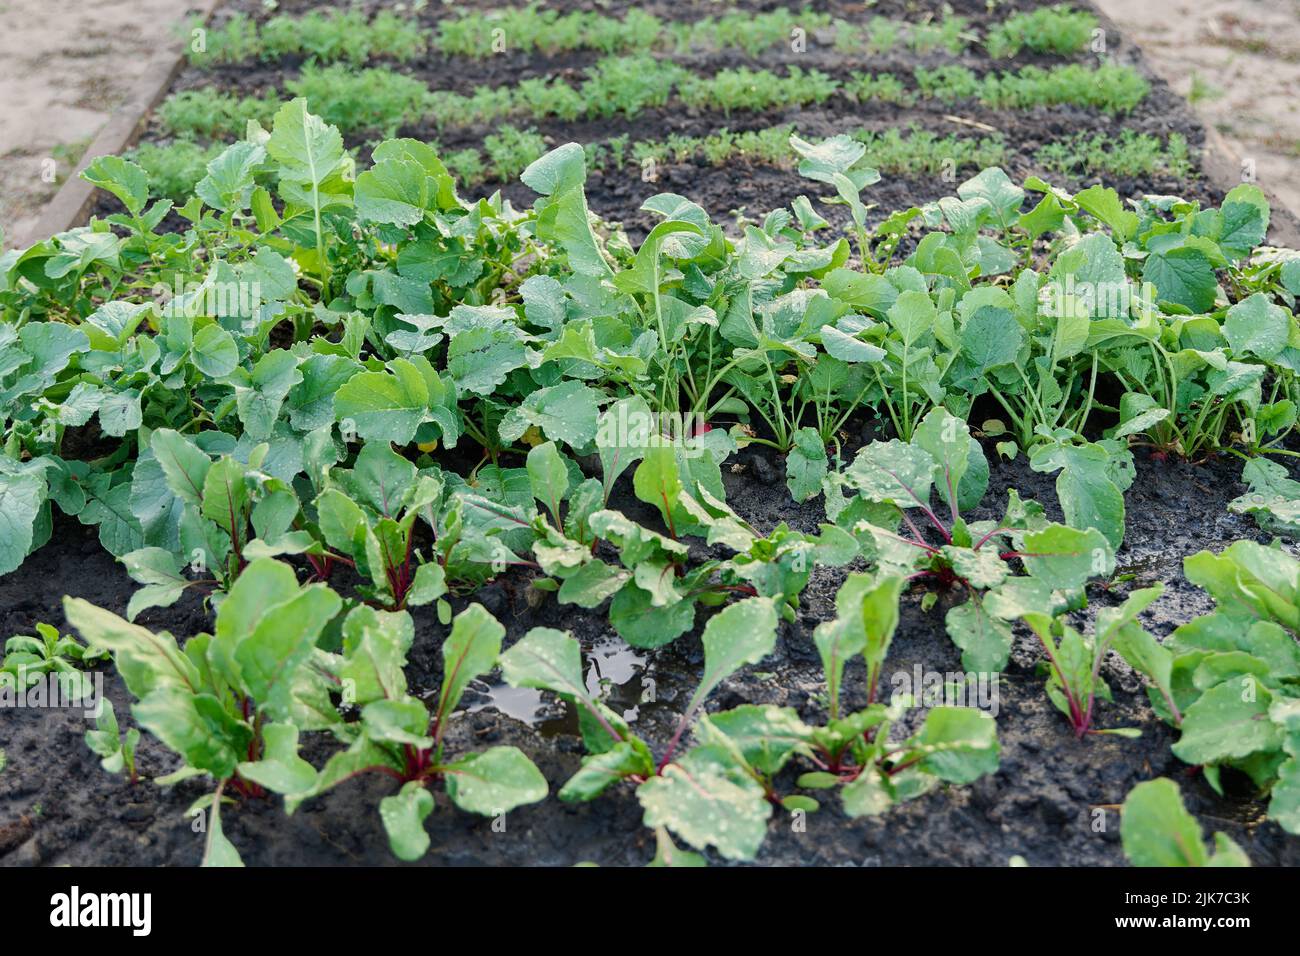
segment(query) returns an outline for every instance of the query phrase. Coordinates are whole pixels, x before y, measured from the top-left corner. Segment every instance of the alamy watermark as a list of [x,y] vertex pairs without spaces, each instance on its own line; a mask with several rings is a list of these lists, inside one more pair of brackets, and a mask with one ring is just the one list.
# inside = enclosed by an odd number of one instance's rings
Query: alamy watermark
[[898,671],[891,676],[890,682],[893,689],[892,700],[905,696],[910,697],[921,707],[947,706],[968,707],[981,710],[996,718],[1000,708],[1000,676],[997,672],[935,671],[928,670],[918,663],[909,671]]
[[97,719],[103,712],[103,674],[98,672],[65,671],[61,672],[33,672],[23,667],[15,671],[0,671],[0,709],[81,709],[86,719]]
[[1155,310],[1157,301],[1157,290],[1152,282],[1133,283],[1126,280],[1098,282],[1077,280],[1071,272],[1060,279],[1047,282],[1040,291],[1040,311],[1047,316],[1058,317],[1081,314],[1090,317],[1121,318],[1140,315]]
[[203,316],[226,316],[249,318],[262,303],[260,282],[239,280],[221,281],[210,278],[202,282],[184,282],[178,274],[171,287],[164,283],[156,283],[151,291],[158,303],[160,312],[169,315],[182,315],[188,318]]
[[599,448],[626,449],[671,446],[677,448],[683,457],[698,457],[709,452],[702,437],[711,430],[703,413],[689,412],[648,412],[630,408],[621,404],[601,418],[598,428],[596,441]]

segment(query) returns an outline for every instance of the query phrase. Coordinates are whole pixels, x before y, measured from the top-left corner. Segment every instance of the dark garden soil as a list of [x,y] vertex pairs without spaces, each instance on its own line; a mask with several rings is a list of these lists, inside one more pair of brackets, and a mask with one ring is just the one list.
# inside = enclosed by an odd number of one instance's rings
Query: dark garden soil
[[[1300,865],[1300,841],[1264,819],[1264,807],[1244,779],[1225,772],[1226,799],[1169,752],[1176,735],[1152,714],[1139,678],[1113,655],[1104,668],[1116,700],[1100,708],[1099,726],[1142,728],[1137,740],[1102,735],[1079,741],[1045,695],[1037,643],[1017,626],[1017,645],[998,689],[999,771],[968,787],[940,789],[874,819],[848,820],[832,795],[799,833],[783,810],[775,812],[759,862],[780,865],[1004,865],[1015,854],[1035,865],[1123,865],[1117,808],[1134,784],[1163,774],[1178,780],[1189,808],[1209,831],[1223,830],[1239,842],[1256,865]],[[88,724],[79,711],[18,709],[0,715],[0,742],[9,762],[0,774],[0,864],[196,865],[204,836],[193,831],[185,810],[208,789],[198,780],[167,789],[106,774],[81,740]],[[1227,513],[1226,503],[1242,491],[1239,462],[1150,461],[1139,451],[1137,479],[1127,494],[1128,537],[1118,563],[1138,587],[1164,580],[1167,592],[1142,618],[1160,636],[1210,607],[1209,600],[1182,577],[1182,557],[1244,538],[1264,539],[1250,520]],[[422,864],[644,864],[655,850],[633,791],[625,787],[590,804],[566,805],[553,798],[510,813],[503,833],[491,821],[456,811],[442,794],[428,824],[433,847]],[[528,572],[516,569],[472,595],[506,625],[508,645],[538,624],[568,629],[582,642],[590,681],[609,685],[611,705],[626,711],[637,732],[662,748],[702,669],[699,629],[657,652],[632,652],[615,635],[604,613],[563,607],[529,589]],[[394,785],[379,777],[351,781],[286,818],[277,801],[251,800],[224,813],[225,830],[249,865],[394,864],[376,807]],[[37,621],[62,624],[61,598],[70,593],[123,614],[134,585],[87,528],[60,518],[51,541],[0,582],[0,635],[28,632]],[[657,191],[680,192],[719,217],[740,208],[757,217],[812,189],[793,170],[740,163],[721,168],[688,163],[660,165],[658,182],[645,184],[633,168],[591,176],[587,192],[595,212],[627,224],[634,237],[651,223],[638,205]],[[634,140],[795,122],[812,136],[863,126],[882,129],[913,124],[940,134],[980,132],[944,116],[956,107],[898,107],[834,100],[816,109],[726,117],[651,110],[631,120],[537,125],[554,144],[630,133]],[[483,684],[473,688],[448,740],[452,749],[516,744],[537,763],[555,792],[577,768],[582,751],[574,715],[549,696]],[[711,710],[752,702],[792,706],[810,723],[825,720],[821,672],[812,629],[830,616],[844,571],[817,570],[793,624],[782,623],[774,655],[728,680],[710,699]],[[1004,133],[1012,177],[1034,172],[1033,153],[1048,139],[1077,132],[1180,132],[1197,151],[1205,137],[1183,102],[1148,72],[1153,92],[1131,115],[1119,118],[1072,107],[993,112],[970,102],[952,115]],[[821,498],[796,506],[785,487],[783,461],[748,449],[724,466],[729,502],[763,532],[782,521],[808,531],[824,520]],[[883,672],[960,671],[960,654],[943,631],[943,614],[963,596],[945,592],[927,613],[918,589],[903,597],[903,618]],[[584,67],[592,56],[510,56],[470,63],[434,56],[400,68],[441,87],[458,89]],[[954,61],[982,71],[993,67],[973,49],[958,57],[941,54],[850,63],[843,58],[711,56],[694,59],[701,69],[791,62],[836,73],[851,67],[890,71]],[[1001,512],[1009,488],[1039,500],[1059,519],[1052,477],[1031,472],[1022,458],[996,462],[981,519]],[[429,608],[420,608],[409,676],[413,694],[435,694],[441,677],[440,643],[447,632]],[[888,177],[869,192],[880,213],[949,195],[956,185],[937,176]],[[278,88],[297,66],[183,72],[175,89],[213,83],[246,92]],[[211,616],[192,595],[172,608],[145,612],[140,623],[187,637],[211,627]],[[1196,173],[1186,181],[1107,181],[1125,194],[1174,193],[1213,202],[1221,197]],[[877,14],[910,18],[940,4],[882,1],[863,13],[862,3],[811,3],[850,20]],[[175,770],[175,757],[147,737],[138,756],[145,778]],[[687,19],[719,12],[718,4],[695,1],[641,5],[667,18]],[[611,506],[654,525],[624,475]],[[99,665],[106,692],[125,721],[130,699],[111,666]],[[979,27],[991,18],[983,0],[954,0],[952,7]],[[449,149],[476,142],[491,129],[473,128],[437,136]],[[1109,52],[1142,68],[1140,54],[1111,29]],[[319,767],[336,745],[324,737],[308,741],[303,754]],[[627,4],[561,2],[551,6],[620,12]],[[258,0],[235,0],[224,9],[266,17]],[[1119,596],[1096,589],[1082,621]],[[319,6],[304,0],[281,0],[276,12],[294,14]],[[510,184],[505,194],[522,206],[533,201],[525,187]],[[863,704],[861,666],[844,681]],[[416,125],[400,133],[431,139],[437,130]],[[1037,61],[1029,56],[998,63],[1003,70]],[[1034,3],[1000,3],[996,17]],[[857,425],[849,449],[871,438]],[[777,789],[792,792],[794,773],[787,771]],[[444,13],[433,3],[420,15],[431,21]]]
[[[1079,742],[1046,698],[1033,636],[1017,627],[1017,644],[999,687],[997,720],[1002,753],[999,772],[968,787],[939,790],[872,820],[847,820],[833,797],[796,833],[784,812],[776,812],[759,862],[782,865],[1003,865],[1015,853],[1035,865],[1122,865],[1115,808],[1136,783],[1162,774],[1179,780],[1189,807],[1209,829],[1222,829],[1239,841],[1256,864],[1300,865],[1300,841],[1268,821],[1245,780],[1226,773],[1228,799],[1218,798],[1197,772],[1172,757],[1173,733],[1153,716],[1137,677],[1113,655],[1103,671],[1115,691],[1115,703],[1100,708],[1099,727],[1141,727],[1139,740],[1097,735]],[[194,780],[167,790],[104,773],[80,739],[88,726],[79,710],[7,710],[0,735],[9,763],[0,776],[0,864],[194,865],[202,855],[203,835],[192,832],[186,810],[206,789]],[[1250,522],[1226,512],[1226,502],[1243,491],[1235,462],[1193,464],[1139,459],[1138,477],[1128,494],[1128,543],[1119,555],[1119,570],[1137,575],[1131,587],[1167,581],[1167,592],[1142,618],[1160,636],[1210,607],[1207,597],[1181,577],[1181,556],[1246,537],[1264,540]],[[640,864],[654,854],[633,790],[621,789],[591,804],[569,806],[554,799],[511,812],[501,833],[486,819],[457,812],[442,794],[429,824],[433,845],[425,864]],[[608,683],[611,705],[626,712],[638,733],[662,747],[699,676],[702,660],[699,630],[656,652],[631,651],[616,637],[603,614],[530,599],[527,571],[510,573],[473,595],[506,625],[508,645],[539,624],[568,629],[583,643],[589,684]],[[225,813],[225,829],[249,865],[393,864],[376,808],[393,784],[379,777],[352,781],[286,818],[276,800],[250,801]],[[0,583],[0,633],[25,632],[37,621],[62,622],[61,597],[71,593],[123,614],[133,585],[87,529],[61,519],[51,542]],[[449,740],[451,749],[514,743],[535,760],[555,791],[577,769],[582,750],[574,715],[544,695],[481,683],[471,690]],[[824,721],[821,669],[810,635],[830,615],[844,571],[817,570],[794,623],[782,625],[773,657],[727,681],[709,702],[712,710],[757,701],[794,707],[808,722]],[[796,507],[789,501],[780,460],[745,450],[726,476],[728,500],[762,531],[782,520],[809,531],[824,519],[820,498]],[[962,595],[941,592],[934,608],[924,613],[916,590],[903,599],[903,617],[883,674],[960,671],[960,655],[943,631],[943,614]],[[440,642],[447,632],[428,607],[414,611],[417,633],[408,674],[415,695],[434,694],[441,680]],[[981,518],[994,516],[1012,487],[1056,510],[1052,478],[1031,472],[1021,461],[996,464]],[[187,636],[211,627],[201,600],[191,596],[173,608],[145,612],[141,624]],[[139,757],[142,776],[155,777],[174,770],[174,757],[146,736]],[[636,519],[651,520],[623,477],[612,504]],[[123,715],[130,698],[110,666],[100,666],[106,693]],[[323,736],[303,747],[307,758],[319,765],[336,745]],[[864,705],[860,667],[845,678],[853,706]],[[1092,610],[1119,599],[1094,588]],[[793,772],[779,782],[790,793]]]

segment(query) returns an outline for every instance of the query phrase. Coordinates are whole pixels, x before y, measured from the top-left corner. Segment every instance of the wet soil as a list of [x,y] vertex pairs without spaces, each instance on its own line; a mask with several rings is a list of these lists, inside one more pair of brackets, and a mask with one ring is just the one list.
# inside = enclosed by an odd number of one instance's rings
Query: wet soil
[[[1174,778],[1207,831],[1223,830],[1239,841],[1257,865],[1300,864],[1300,842],[1265,820],[1263,804],[1242,780],[1227,773],[1228,797],[1221,798],[1169,752],[1175,734],[1154,717],[1137,676],[1114,658],[1104,668],[1116,698],[1099,713],[1101,727],[1141,727],[1136,741],[1104,736],[1078,741],[1044,694],[1036,644],[1021,630],[999,689],[1000,770],[968,787],[940,789],[874,820],[847,820],[833,795],[800,831],[782,811],[774,815],[758,862],[779,865],[1003,865],[1015,854],[1035,865],[1122,865],[1116,807],[1135,783],[1163,774]],[[195,865],[204,840],[184,814],[205,786],[192,780],[167,790],[105,774],[80,739],[88,726],[79,712],[15,710],[0,719],[0,740],[9,764],[0,774],[0,864]],[[1249,520],[1228,514],[1225,504],[1242,491],[1237,463],[1154,462],[1139,456],[1137,480],[1128,493],[1128,539],[1118,563],[1136,576],[1132,588],[1163,580],[1167,591],[1143,618],[1161,636],[1210,607],[1180,573],[1183,556],[1261,535]],[[433,846],[421,865],[643,864],[654,852],[632,789],[622,788],[591,804],[567,805],[553,799],[511,812],[503,829],[454,809],[442,794],[428,824]],[[473,595],[508,626],[507,645],[538,624],[568,629],[581,641],[592,686],[603,685],[641,735],[662,748],[702,669],[699,629],[655,652],[632,652],[616,637],[603,613],[530,601],[527,573],[516,570]],[[354,780],[286,817],[276,802],[251,800],[225,813],[226,832],[250,865],[393,864],[376,806],[394,787],[379,778]],[[645,183],[633,169],[592,174],[587,187],[593,210],[639,233],[650,224],[639,203],[662,190],[683,194],[719,217],[740,208],[757,217],[811,188],[793,170],[738,162],[723,168],[661,163],[658,182]],[[61,596],[73,593],[122,614],[133,585],[87,529],[70,520],[57,520],[53,540],[0,582],[0,635],[29,631],[36,621],[62,622]],[[996,112],[969,102],[952,114],[1003,132],[1012,176],[1036,172],[1032,155],[1044,141],[1074,132],[1135,130],[1185,134],[1195,153],[1204,135],[1183,102],[1145,68],[1140,53],[1112,29],[1108,52],[1147,71],[1153,92],[1130,116],[1118,118],[1072,107]],[[907,108],[833,101],[819,108],[725,117],[650,111],[629,121],[536,125],[553,142],[630,133],[634,140],[795,122],[815,135],[863,125],[880,129],[911,124],[947,135],[974,129],[945,117],[952,106]],[[547,695],[510,691],[488,682],[470,689],[449,740],[452,749],[514,743],[537,763],[555,791],[577,769],[582,752],[573,716]],[[810,635],[830,615],[844,571],[817,570],[794,623],[782,624],[775,654],[724,683],[709,701],[710,710],[759,702],[793,706],[808,721],[824,720],[822,670]],[[781,460],[746,450],[725,470],[729,501],[763,531],[781,521],[811,531],[824,517],[820,499],[795,506],[785,487]],[[915,592],[908,594],[884,674],[960,670],[960,654],[943,632],[943,614],[962,595],[943,592],[928,613]],[[468,64],[435,57],[400,67],[443,89],[578,69],[590,59],[576,53],[554,58],[520,56]],[[1051,477],[1031,472],[1021,460],[994,463],[984,518],[1000,510],[1011,487],[1059,515]],[[414,693],[438,688],[444,628],[428,608],[416,610],[417,639],[407,673]],[[891,176],[871,190],[878,214],[951,194],[956,184],[934,176]],[[248,92],[280,87],[299,64],[245,71],[184,71],[176,89],[217,82]],[[211,627],[211,616],[198,598],[190,596],[173,608],[145,612],[141,623],[187,636]],[[1188,180],[1106,180],[1126,195],[1161,191],[1217,202],[1215,188],[1196,172]],[[878,14],[913,19],[941,4],[885,0],[864,11],[861,3],[810,3],[850,20]],[[972,50],[851,65],[878,70],[957,62],[982,70],[990,67]],[[138,759],[145,778],[175,770],[175,757],[146,737]],[[689,19],[719,12],[717,3],[694,1],[643,5],[666,18]],[[125,718],[129,698],[111,666],[101,666],[106,692]],[[980,29],[993,15],[981,0],[958,0],[951,5]],[[623,477],[613,503],[640,520],[650,520]],[[438,137],[447,146],[469,144],[492,130],[472,128]],[[308,741],[304,754],[319,766],[335,745],[325,738]],[[707,66],[761,65],[741,55],[711,54]],[[852,705],[863,703],[860,667],[845,678]],[[553,6],[619,12],[629,4],[562,2]],[[299,13],[318,6],[305,0],[281,0],[276,12]],[[267,16],[258,0],[236,0],[224,8]],[[519,205],[533,200],[525,188],[510,184],[504,192]],[[430,23],[446,13],[434,3],[419,14]],[[830,70],[851,64],[804,60],[800,64]],[[1096,591],[1093,609],[1123,596]],[[1036,3],[1000,3],[995,16]],[[1037,59],[1024,57],[998,64],[1009,70]],[[430,136],[436,131],[414,124],[404,134]],[[759,1],[745,7],[769,10],[786,4]]]
[[[1122,865],[1115,808],[1136,783],[1164,774],[1179,781],[1189,807],[1208,829],[1232,834],[1258,865],[1300,865],[1300,842],[1264,819],[1264,808],[1243,780],[1228,774],[1228,798],[1217,797],[1196,771],[1170,754],[1175,734],[1154,717],[1137,676],[1115,657],[1104,667],[1116,700],[1100,708],[1099,727],[1141,727],[1139,740],[1100,736],[1078,741],[1044,695],[1039,651],[1028,633],[1018,629],[1017,645],[997,691],[1001,769],[968,787],[942,789],[872,820],[847,820],[833,797],[798,830],[784,812],[774,814],[759,862],[780,865],[1003,865],[1016,853],[1035,865]],[[80,739],[89,725],[79,710],[6,711],[0,733],[9,764],[0,775],[0,864],[194,865],[202,854],[203,834],[193,832],[184,811],[205,789],[197,780],[166,789],[105,774]],[[1118,565],[1136,577],[1130,588],[1165,580],[1167,592],[1143,617],[1159,636],[1210,607],[1205,595],[1182,578],[1181,557],[1260,535],[1251,523],[1226,511],[1226,502],[1241,491],[1237,464],[1142,461],[1128,500],[1128,540]],[[640,864],[654,854],[633,790],[624,787],[591,804],[570,806],[553,799],[511,812],[504,828],[454,810],[443,795],[428,824],[434,845],[423,864]],[[506,625],[508,645],[539,624],[568,629],[582,642],[589,684],[607,688],[611,705],[625,712],[638,732],[662,748],[702,669],[699,630],[656,652],[631,651],[616,637],[603,614],[529,600],[528,572],[516,570],[473,595]],[[226,831],[250,865],[393,864],[376,809],[394,787],[390,780],[356,779],[287,817],[273,800],[251,800],[226,812]],[[61,519],[51,542],[0,583],[0,633],[28,632],[36,621],[62,622],[61,595],[78,595],[122,614],[133,585],[87,530]],[[472,686],[449,739],[453,752],[499,744],[518,745],[537,763],[555,792],[576,769],[583,751],[573,715],[547,694],[509,690],[490,681]],[[829,617],[844,571],[818,569],[806,590],[795,623],[782,624],[775,654],[724,683],[708,703],[711,711],[757,701],[794,707],[809,722],[824,720],[822,673],[811,637],[815,624]],[[779,460],[746,449],[727,472],[728,499],[762,531],[781,521],[811,531],[824,516],[820,499],[792,506]],[[921,611],[922,591],[904,597],[902,621],[885,666],[884,675],[960,671],[960,656],[943,631],[943,614],[962,594],[941,592],[931,611]],[[407,674],[415,694],[435,692],[441,680],[440,644],[447,631],[427,607],[414,612],[418,633]],[[1032,473],[1021,461],[995,463],[981,518],[1000,510],[1011,487],[1057,511],[1051,477]],[[211,627],[210,615],[197,597],[171,608],[146,612],[141,623],[187,636]],[[175,769],[175,758],[147,736],[139,757],[142,775],[153,778]],[[106,693],[124,716],[130,701],[111,666],[100,665]],[[648,521],[623,477],[613,504]],[[861,667],[848,671],[848,706],[864,704]],[[303,749],[319,765],[337,745],[318,736]],[[1080,625],[1099,607],[1123,598],[1097,589]],[[793,773],[780,783],[790,793]]]

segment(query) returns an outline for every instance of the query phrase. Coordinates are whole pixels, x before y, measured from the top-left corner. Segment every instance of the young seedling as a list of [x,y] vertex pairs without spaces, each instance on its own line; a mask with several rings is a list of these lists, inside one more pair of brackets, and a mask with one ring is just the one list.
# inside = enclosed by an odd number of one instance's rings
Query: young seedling
[[1280,549],[1240,540],[1218,554],[1202,552],[1183,560],[1186,579],[1207,590],[1217,608],[1180,626],[1161,644],[1142,629],[1124,628],[1114,645],[1127,662],[1151,681],[1147,692],[1156,714],[1181,732],[1172,750],[1181,760],[1201,768],[1212,787],[1222,792],[1221,774],[1225,767],[1245,774],[1261,792],[1269,793],[1269,816],[1290,833],[1300,832],[1300,658],[1300,600],[1295,586],[1300,577],[1300,561]]
[[[772,599],[754,597],[733,604],[710,619],[703,632],[705,663],[702,681],[690,699],[673,734],[657,759],[650,745],[631,731],[624,720],[590,694],[583,678],[580,646],[569,634],[549,628],[535,628],[500,657],[503,675],[512,686],[544,689],[559,694],[578,709],[583,738],[589,752],[581,768],[559,792],[560,800],[589,801],[623,780],[636,786],[648,827],[667,827],[696,848],[711,846],[728,859],[752,859],[763,839],[775,797],[768,789],[767,776],[751,764],[737,748],[706,744],[677,756],[683,737],[713,690],[743,665],[756,663],[774,650],[778,618]],[[761,718],[783,719],[781,708],[757,708]],[[786,747],[777,767],[789,758],[794,748]]]
[[141,734],[137,728],[130,728],[123,734],[120,730],[112,702],[105,699],[102,704],[103,709],[96,721],[96,729],[86,732],[84,739],[89,749],[101,758],[101,765],[105,771],[114,774],[126,772],[133,785],[139,781],[135,756]]
[[[941,782],[968,783],[997,767],[998,751],[995,722],[988,714],[969,708],[941,706],[930,709],[920,730],[903,741],[889,741],[891,726],[918,702],[904,695],[886,704],[878,701],[880,672],[899,620],[899,598],[906,583],[898,576],[850,575],[836,596],[836,618],[819,625],[814,635],[827,680],[828,723],[811,731],[809,760],[819,769],[799,776],[799,786],[816,790],[840,787],[845,812],[852,817],[884,813],[894,803],[923,794]],[[843,673],[849,660],[860,653],[866,665],[866,708],[851,714],[842,715]]]
[[0,670],[30,682],[43,674],[74,674],[80,676],[85,668],[109,657],[107,650],[83,644],[71,635],[60,635],[58,628],[39,622],[34,626],[39,636],[16,635],[6,640],[4,657],[0,661]]
[[1121,640],[1127,646],[1134,646],[1147,640],[1132,633],[1143,629],[1136,617],[1163,594],[1163,585],[1133,592],[1119,608],[1103,608],[1098,611],[1094,634],[1090,638],[1081,634],[1061,619],[1035,612],[1025,614],[1023,619],[1039,639],[1047,656],[1050,674],[1046,690],[1054,705],[1067,716],[1077,737],[1081,739],[1088,733],[1106,733],[1133,738],[1141,734],[1136,728],[1096,729],[1092,727],[1096,698],[1111,700],[1110,688],[1100,672],[1107,653]]
[[[269,792],[288,794],[311,787],[317,772],[297,754],[299,732],[323,729],[343,720],[328,704],[329,683],[316,667],[318,639],[342,608],[342,600],[323,584],[300,586],[291,567],[270,558],[251,561],[219,607],[213,633],[192,636],[182,649],[170,633],[154,633],[78,598],[64,598],[66,617],[89,643],[107,649],[135,700],[131,710],[136,722],[182,758],[180,769],[156,780],[162,786],[205,774],[216,781],[216,789],[191,809],[210,810],[203,865],[239,865],[239,855],[221,831],[220,812],[227,790],[244,799],[257,799]],[[107,737],[95,737],[90,746],[101,754],[112,746]],[[134,770],[124,751],[121,768]]]
[[[860,451],[844,472],[828,479],[829,512],[839,526],[854,533],[865,555],[885,574],[899,576],[910,582],[929,583],[943,590],[961,587],[969,600],[949,610],[945,622],[948,633],[963,652],[963,665],[971,671],[999,671],[1005,666],[1012,639],[1010,623],[1029,609],[1061,607],[1082,601],[1082,589],[1089,578],[1108,575],[1113,568],[1113,549],[1104,534],[1094,528],[1081,529],[1046,521],[1042,507],[1011,492],[1005,516],[999,521],[967,522],[960,514],[980,503],[988,482],[988,465],[967,424],[938,407],[920,421],[911,443],[875,441]],[[934,488],[947,514],[945,519],[931,505]],[[1025,575],[1015,575],[1013,562],[1017,562]],[[843,489],[857,493],[846,500]]]
[[387,775],[402,786],[397,794],[381,799],[379,810],[394,855],[403,860],[419,859],[431,845],[423,824],[436,805],[430,787],[442,782],[453,804],[466,811],[492,817],[545,798],[548,790],[545,778],[518,748],[503,745],[452,759],[446,752],[448,728],[467,685],[496,667],[504,627],[480,605],[474,603],[456,616],[442,647],[444,677],[434,708],[409,693],[403,671],[415,632],[409,614],[381,612],[365,606],[354,609],[342,623],[343,652],[324,664],[350,707],[360,708],[358,721],[332,721],[330,729],[348,748],[331,757],[318,776],[286,798],[286,808],[291,814],[301,803],[359,775],[369,773]]
[[415,552],[415,525],[419,517],[432,525],[434,508],[443,497],[444,485],[439,475],[422,474],[410,461],[395,452],[386,442],[371,442],[364,445],[351,469],[331,468],[314,505],[321,536],[328,550],[323,557],[346,560],[369,582],[361,593],[378,605],[395,610],[428,604],[446,595],[445,568],[437,562],[420,562]]

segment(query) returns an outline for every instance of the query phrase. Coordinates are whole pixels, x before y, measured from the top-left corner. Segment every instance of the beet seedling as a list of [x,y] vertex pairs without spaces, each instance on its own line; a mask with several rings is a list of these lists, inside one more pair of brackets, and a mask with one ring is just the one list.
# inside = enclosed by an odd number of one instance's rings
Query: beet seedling
[[[649,744],[631,731],[625,721],[588,692],[583,676],[580,644],[567,633],[548,628],[535,628],[501,656],[502,673],[511,686],[543,689],[557,693],[578,709],[582,736],[589,752],[577,773],[560,790],[561,801],[589,801],[624,780],[636,786],[647,827],[665,827],[699,849],[712,845],[728,859],[752,859],[764,838],[774,799],[768,778],[800,745],[782,746],[778,755],[756,767],[723,731],[679,757],[677,753],[685,733],[713,690],[740,667],[757,662],[774,650],[778,618],[772,599],[755,597],[732,604],[710,619],[703,632],[705,658],[704,675],[658,759]],[[786,719],[781,708],[754,708],[759,722]]]
[[1239,845],[1223,832],[1214,833],[1214,853],[1207,852],[1200,823],[1185,808],[1177,784],[1165,777],[1138,783],[1128,794],[1121,809],[1121,837],[1125,855],[1134,867],[1248,867],[1251,862]]
[[[946,589],[959,587],[967,593],[968,601],[949,610],[944,623],[950,636],[963,652],[963,665],[970,671],[999,671],[1005,666],[1012,640],[1010,623],[1028,610],[1059,608],[1082,601],[1082,588],[1089,579],[1113,571],[1113,548],[1103,533],[1094,528],[1080,529],[1047,521],[1040,505],[1010,493],[1006,515],[999,521],[968,522],[960,514],[981,502],[990,474],[980,444],[972,438],[967,424],[940,407],[929,412],[917,427],[911,443],[876,441],[865,447],[842,473],[828,477],[828,511],[837,525],[853,532],[866,556],[885,574]],[[932,507],[932,490],[937,490],[946,518]],[[1024,569],[1025,575],[1015,575],[1012,561]],[[857,493],[846,499],[843,488]]]
[[[221,832],[220,808],[227,791],[246,799],[263,797],[268,790],[286,795],[311,787],[317,776],[313,767],[297,755],[299,732],[323,729],[342,720],[329,704],[329,683],[316,666],[318,638],[342,608],[342,600],[323,584],[300,586],[291,567],[266,557],[250,562],[220,605],[213,633],[192,636],[182,649],[167,631],[156,634],[78,598],[64,598],[65,616],[87,641],[110,651],[128,689],[136,699],[131,711],[137,723],[182,758],[179,770],[157,780],[162,785],[205,774],[216,780],[216,789],[192,808],[211,811],[203,860],[205,865],[239,865],[238,853]],[[87,741],[101,756],[112,747],[107,735]],[[134,769],[124,752],[121,769]]]
[[112,775],[126,771],[132,784],[139,782],[135,757],[140,735],[138,728],[130,728],[123,734],[120,730],[112,702],[106,699],[102,703],[102,711],[96,722],[95,729],[86,732],[84,738],[89,749],[101,758],[101,767]]
[[0,662],[0,671],[29,681],[45,674],[61,674],[82,676],[82,669],[99,661],[108,659],[109,655],[104,649],[83,644],[71,635],[60,635],[58,628],[44,623],[36,623],[35,628],[39,636],[15,635],[5,642],[4,655]]
[[402,785],[398,793],[381,799],[379,810],[394,855],[406,861],[421,858],[431,843],[423,824],[436,805],[430,787],[441,782],[452,802],[463,810],[491,817],[546,798],[547,781],[527,757],[515,747],[499,746],[453,759],[446,755],[446,736],[454,711],[468,684],[495,668],[505,628],[478,603],[457,615],[442,646],[444,674],[436,705],[431,708],[408,692],[403,668],[415,634],[409,614],[377,611],[365,605],[354,609],[342,623],[343,651],[323,663],[348,705],[359,708],[359,721],[331,721],[329,728],[348,748],[332,756],[311,783],[288,796],[285,808],[291,813],[303,802],[364,773],[382,774]]
[[433,507],[442,499],[444,485],[439,476],[420,473],[414,464],[395,452],[386,442],[369,442],[363,447],[351,469],[331,468],[314,503],[316,519],[324,545],[347,560],[368,583],[361,589],[365,597],[393,611],[430,603],[446,595],[445,569],[437,562],[421,562],[415,552],[415,526],[418,517],[432,524]]
[[[899,598],[905,583],[901,577],[852,574],[836,595],[836,619],[821,623],[813,634],[826,674],[829,717],[827,725],[812,730],[807,742],[811,749],[810,759],[818,769],[800,776],[799,786],[815,790],[840,787],[845,812],[852,817],[881,814],[895,803],[927,792],[941,781],[964,784],[997,769],[998,749],[995,721],[987,714],[971,708],[939,706],[928,711],[921,729],[900,742],[889,740],[891,728],[916,702],[906,697],[886,703],[877,702],[880,672],[899,620]],[[849,660],[860,654],[867,665],[866,708],[846,716],[841,713],[843,672]]]
[[1094,632],[1091,637],[1083,635],[1059,618],[1035,612],[1024,614],[1023,619],[1040,641],[1048,658],[1049,672],[1047,692],[1054,705],[1067,716],[1076,735],[1080,739],[1090,733],[1106,733],[1132,737],[1141,735],[1136,728],[1097,730],[1092,727],[1096,699],[1111,700],[1109,686],[1100,673],[1107,652],[1119,642],[1131,647],[1144,639],[1132,633],[1142,629],[1136,617],[1163,593],[1163,585],[1132,592],[1119,608],[1103,608],[1098,611]]
[[1217,604],[1214,610],[1179,626],[1162,644],[1140,627],[1122,630],[1114,646],[1127,662],[1151,681],[1147,694],[1157,715],[1181,732],[1172,750],[1179,759],[1201,768],[1211,786],[1222,793],[1221,775],[1224,767],[1244,773],[1260,791],[1269,794],[1269,816],[1289,833],[1300,833],[1300,658],[1300,630],[1300,561],[1280,548],[1239,540],[1218,554],[1202,552],[1184,559],[1184,574],[1191,583],[1205,589]]

